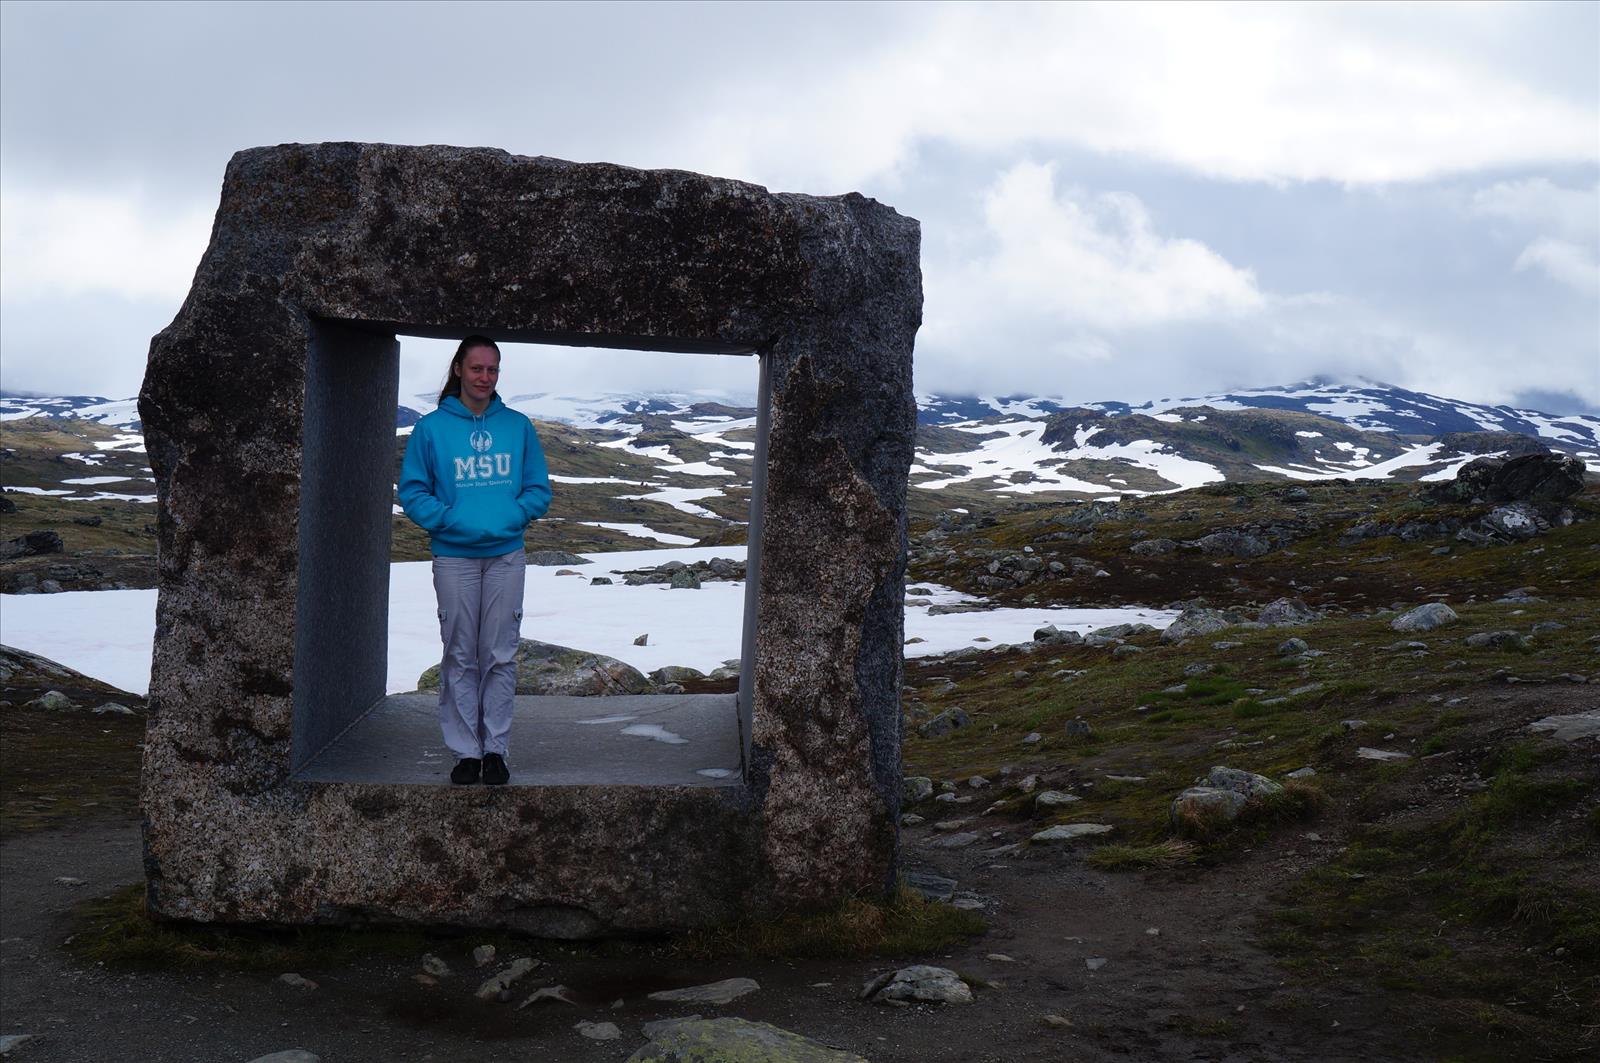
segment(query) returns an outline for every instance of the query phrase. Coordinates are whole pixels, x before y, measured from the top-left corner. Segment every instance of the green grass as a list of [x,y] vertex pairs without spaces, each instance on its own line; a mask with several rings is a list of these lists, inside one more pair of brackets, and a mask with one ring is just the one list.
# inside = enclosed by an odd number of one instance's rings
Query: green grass
[[1117,872],[1168,870],[1193,865],[1197,860],[1198,850],[1196,846],[1180,839],[1169,839],[1162,842],[1145,845],[1134,845],[1113,843],[1100,846],[1090,851],[1086,858],[1088,864],[1101,870]]
[[77,928],[66,948],[78,959],[110,966],[149,969],[216,968],[277,971],[334,967],[373,955],[416,958],[443,939],[420,930],[380,928],[303,928],[287,929],[215,926],[165,922],[147,914],[143,885],[133,885],[106,897],[83,902],[73,911]]
[[[151,969],[320,970],[372,958],[417,959],[426,951],[461,951],[462,937],[449,931],[401,927],[313,927],[283,928],[189,924],[163,921],[147,914],[143,886],[135,886],[81,904],[74,910],[75,931],[67,948],[80,961],[124,968]],[[722,928],[690,931],[654,942],[553,943],[500,932],[474,932],[471,944],[494,943],[502,954],[547,952],[555,947],[600,952],[645,950],[666,957],[710,961],[722,959],[855,958],[927,955],[947,949],[984,932],[988,925],[980,914],[929,901],[903,886],[887,902],[853,898],[831,910],[788,915],[766,921],[744,921]]]
[[855,897],[834,909],[817,913],[798,913],[769,920],[745,921],[723,928],[687,932],[675,939],[673,950],[686,958],[705,960],[728,957],[765,960],[795,958],[857,958],[924,955],[945,950],[985,931],[988,925],[980,914],[927,900],[904,885],[885,903]]

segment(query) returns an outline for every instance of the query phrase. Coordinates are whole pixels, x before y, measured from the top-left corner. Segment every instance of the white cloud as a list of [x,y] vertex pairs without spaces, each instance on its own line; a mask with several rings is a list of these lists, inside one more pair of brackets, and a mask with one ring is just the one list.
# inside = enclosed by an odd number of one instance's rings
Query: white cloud
[[1507,221],[1520,228],[1539,234],[1520,251],[1511,268],[1517,272],[1538,270],[1553,280],[1586,296],[1600,293],[1600,183],[1588,188],[1564,188],[1542,177],[1500,182],[1474,193],[1471,208],[1482,215]]
[[705,119],[692,127],[685,149],[731,172],[831,188],[887,179],[916,161],[919,143],[940,141],[968,149],[1005,152],[1027,144],[1057,143],[1111,155],[1137,157],[1228,180],[1277,182],[1329,180],[1354,184],[1425,180],[1485,168],[1596,160],[1596,107],[1538,87],[1488,49],[1464,47],[1463,38],[1485,39],[1521,26],[1515,9],[1437,6],[1407,12],[1414,24],[1396,27],[1395,12],[1359,6],[1184,5],[956,5],[927,8],[905,35],[840,67],[830,78],[759,78],[707,104]]
[[1556,185],[1546,178],[1537,178],[1500,182],[1476,192],[1473,197],[1473,207],[1479,214],[1506,219],[1545,231],[1551,231],[1574,240],[1593,239],[1600,235],[1600,184],[1585,188],[1568,188]]
[[1125,192],[1091,194],[1078,188],[1056,188],[1055,165],[1023,162],[1000,174],[984,195],[984,236],[961,257],[929,264],[928,290],[929,329],[937,343],[1004,331],[1005,324],[1024,318],[1058,331],[1053,343],[1060,355],[1090,360],[1110,355],[1104,334],[1190,322],[1235,318],[1261,309],[1264,300],[1251,271],[1235,267],[1199,241],[1161,234],[1141,200]]
[[1541,237],[1528,245],[1515,260],[1514,269],[1519,272],[1529,269],[1538,269],[1554,280],[1583,294],[1592,295],[1600,294],[1600,266],[1592,246],[1583,246],[1573,242],[1550,237]]
[[169,300],[174,311],[186,293],[209,238],[213,210],[196,206],[175,212],[158,210],[140,196],[110,193],[63,191],[38,192],[6,183],[0,191],[0,288],[7,304],[102,293],[129,299]]

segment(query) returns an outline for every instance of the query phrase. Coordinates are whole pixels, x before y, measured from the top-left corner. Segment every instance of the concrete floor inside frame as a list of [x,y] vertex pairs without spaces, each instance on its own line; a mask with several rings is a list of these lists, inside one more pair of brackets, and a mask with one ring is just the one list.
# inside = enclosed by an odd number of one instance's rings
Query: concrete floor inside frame
[[[737,694],[692,694],[592,697],[516,696],[508,761],[513,786],[625,785],[629,786],[742,786]],[[295,773],[296,781],[380,784],[445,785],[456,759],[441,742],[436,693],[389,695]]]

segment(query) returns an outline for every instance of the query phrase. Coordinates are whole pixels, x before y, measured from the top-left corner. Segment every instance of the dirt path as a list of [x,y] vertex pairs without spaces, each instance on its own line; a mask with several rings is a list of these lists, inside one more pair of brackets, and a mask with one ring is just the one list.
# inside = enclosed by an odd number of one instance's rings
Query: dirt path
[[[740,975],[755,978],[763,989],[727,1007],[697,1010],[770,1022],[862,1054],[875,1061],[1172,1060],[1381,1060],[1410,1058],[1377,998],[1320,992],[1311,1000],[1295,990],[1271,958],[1250,943],[1250,924],[1260,898],[1297,864],[1292,833],[1276,852],[1186,883],[1147,884],[1140,876],[1096,873],[1071,852],[995,860],[978,851],[926,849],[930,834],[907,834],[907,865],[946,874],[990,901],[991,932],[945,956],[916,957],[999,983],[969,1007],[888,1008],[856,1002],[853,995],[871,972],[898,964],[862,962],[729,963],[665,970],[577,951],[530,976],[529,986],[557,980],[573,988],[585,1003],[518,1010],[473,998],[479,976],[465,956],[472,939],[440,952],[456,971],[434,988],[414,983],[417,961],[371,959],[329,970],[300,970],[320,987],[299,991],[276,982],[276,972],[187,971],[131,972],[81,965],[63,949],[75,904],[140,879],[139,836],[133,823],[17,835],[0,846],[5,904],[0,914],[0,998],[4,1032],[36,1035],[9,1058],[47,1060],[241,1061],[293,1046],[313,1051],[330,1063],[402,1060],[621,1060],[643,1043],[642,1023],[688,1011],[645,1001],[646,991]],[[572,1028],[581,1019],[616,1022],[624,1031],[620,1041],[588,1042]],[[1071,1027],[1049,1028],[1045,1014],[1068,1017]],[[59,877],[82,878],[83,886],[60,885]]]

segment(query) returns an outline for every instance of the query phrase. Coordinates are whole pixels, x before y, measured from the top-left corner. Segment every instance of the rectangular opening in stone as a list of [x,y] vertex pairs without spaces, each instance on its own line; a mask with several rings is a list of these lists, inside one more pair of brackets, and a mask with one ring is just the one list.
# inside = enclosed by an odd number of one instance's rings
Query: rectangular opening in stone
[[[604,654],[605,647],[583,644],[598,615],[627,624],[623,572],[642,564],[644,549],[688,542],[721,526],[747,525],[750,546],[686,552],[745,559],[744,585],[706,583],[715,592],[650,586],[625,589],[670,595],[684,606],[723,611],[741,665],[737,691],[571,697],[518,695],[511,737],[512,785],[720,786],[741,784],[751,736],[753,644],[768,406],[765,366],[753,351],[672,339],[512,335],[487,329],[502,346],[501,400],[539,421],[556,500],[528,536],[528,548],[594,554],[594,561],[553,583],[556,566],[530,566],[522,637]],[[318,323],[308,360],[300,536],[301,574],[296,643],[293,771],[303,781],[445,784],[453,760],[440,738],[434,692],[412,693],[417,675],[439,662],[438,628],[427,560],[390,566],[390,557],[426,558],[426,535],[397,513],[392,491],[409,421],[432,407],[457,338],[474,330],[429,331],[435,342],[409,338],[420,330],[401,324]],[[715,362],[712,391],[747,396],[736,411],[701,408],[633,406],[625,420],[605,419],[618,393],[703,390],[707,374],[681,370]],[[653,614],[635,625],[659,644],[677,624]],[[597,448],[592,435],[610,424],[613,437]],[[582,613],[574,614],[572,588],[593,586],[580,594]],[[732,483],[749,484],[748,494],[715,490]],[[609,555],[594,550],[605,545],[633,548]],[[583,435],[555,423],[557,418],[583,427]],[[566,608],[540,608],[552,596]]]

